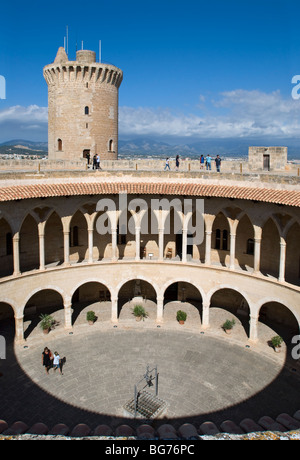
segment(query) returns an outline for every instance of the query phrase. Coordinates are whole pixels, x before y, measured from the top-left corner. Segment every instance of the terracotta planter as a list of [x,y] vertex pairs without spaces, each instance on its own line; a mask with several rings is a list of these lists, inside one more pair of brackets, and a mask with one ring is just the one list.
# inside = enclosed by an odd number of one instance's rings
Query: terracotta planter
[[227,329],[225,330],[226,334],[231,335],[232,330],[231,329]]
[[182,320],[179,320],[179,324],[182,325],[186,322]]
[[48,334],[50,330],[49,328],[45,328],[47,329],[43,329],[43,333],[46,334]]
[[95,322],[91,320],[89,321],[88,322],[89,325],[93,325],[94,323]]
[[136,321],[141,321],[142,317],[140,316],[136,316]]

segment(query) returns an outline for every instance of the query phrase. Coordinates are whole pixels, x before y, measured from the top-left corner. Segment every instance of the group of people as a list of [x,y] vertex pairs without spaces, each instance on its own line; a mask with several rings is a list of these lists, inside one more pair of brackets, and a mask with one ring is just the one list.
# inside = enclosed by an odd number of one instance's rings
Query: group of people
[[[212,161],[212,157],[208,154],[205,158],[204,155],[201,155],[200,160],[200,169],[204,169],[205,166],[206,170],[211,170]],[[222,161],[219,155],[215,158],[216,172],[220,172],[221,165],[221,161]],[[175,170],[178,171],[180,162],[179,157],[180,159],[179,155],[177,155],[175,161]],[[168,156],[166,159],[165,166],[164,170],[170,170],[170,160]]]
[[50,368],[53,368],[54,372],[58,369],[60,374],[63,375],[62,370],[63,364],[65,360],[65,358],[61,359],[61,358],[56,350],[54,353],[54,355],[48,347],[45,347],[43,352],[42,355],[42,364],[45,368],[46,373],[48,376]]
[[[92,161],[92,169],[103,169],[100,166],[100,158],[99,154],[94,154]],[[89,168],[90,162],[90,154],[88,151],[86,154],[87,164]]]
[[[205,166],[206,170],[211,170],[212,158],[209,153],[205,158],[203,157],[205,156],[201,155],[200,160],[200,169],[204,169]],[[217,157],[215,159],[215,163],[217,172],[220,172],[221,164],[221,159],[219,155],[217,155]]]

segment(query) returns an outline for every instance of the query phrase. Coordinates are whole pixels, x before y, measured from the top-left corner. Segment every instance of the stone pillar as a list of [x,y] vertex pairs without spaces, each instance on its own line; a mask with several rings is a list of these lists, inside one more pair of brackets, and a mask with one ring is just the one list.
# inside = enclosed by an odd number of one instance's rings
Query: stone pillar
[[20,263],[19,244],[19,233],[18,233],[13,236],[13,256],[14,270],[13,275],[16,276],[20,275]]
[[236,234],[231,233],[230,236],[230,269],[233,270],[235,269],[235,257],[236,239]]
[[24,338],[24,316],[16,317],[15,315],[15,343],[19,344],[24,342],[25,341]]
[[118,260],[117,253],[117,229],[112,229],[112,261],[116,261]]
[[69,300],[64,303],[64,316],[65,322],[64,327],[66,330],[71,329],[72,329],[72,304],[70,300]]
[[202,310],[202,328],[204,328],[204,329],[209,327],[209,323],[210,303],[206,301],[203,301]]
[[162,323],[163,321],[164,302],[164,297],[163,296],[161,297],[157,297],[157,314],[156,323]]
[[205,234],[206,238],[205,245],[205,264],[210,265],[211,265],[211,239],[212,231],[206,231]]
[[258,322],[258,316],[256,315],[251,315],[250,318],[250,327],[249,340],[253,342],[257,342],[258,340],[258,334],[257,330]]
[[140,227],[136,227],[135,232],[136,249],[136,253],[135,260],[138,261],[140,260],[140,239],[141,229]]
[[41,270],[45,270],[45,237],[44,232],[40,232],[40,229],[39,231],[39,260],[40,265],[39,269]]
[[68,266],[69,265],[70,265],[69,255],[70,253],[69,244],[70,246],[70,232],[68,231],[64,231],[64,265]]
[[93,229],[88,229],[88,263],[93,263]]
[[111,297],[111,304],[112,302],[111,311],[111,321],[114,323],[118,323],[118,297],[112,296]]
[[159,261],[162,261],[164,257],[164,228],[160,228],[159,231]]
[[279,274],[279,280],[280,282],[284,282],[285,280],[285,274],[286,256],[286,242],[282,239],[281,238],[280,245],[280,255]]
[[254,238],[254,273],[259,273],[260,271],[260,267],[261,249],[261,238]]
[[182,262],[185,263],[187,262],[187,229],[183,229],[182,234]]

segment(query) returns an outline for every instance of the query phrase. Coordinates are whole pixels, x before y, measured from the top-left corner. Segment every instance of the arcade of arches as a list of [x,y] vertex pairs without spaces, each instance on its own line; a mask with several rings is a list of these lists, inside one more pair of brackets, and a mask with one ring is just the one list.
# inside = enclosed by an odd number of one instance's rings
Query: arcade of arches
[[[188,317],[192,325],[207,328],[219,310],[238,318],[249,340],[259,340],[258,323],[268,324],[287,338],[299,332],[300,316],[299,302],[300,282],[300,219],[298,209],[291,207],[282,208],[272,204],[217,198],[204,200],[203,241],[189,245],[189,237],[195,228],[196,212],[192,210],[186,213],[173,209],[151,208],[150,200],[157,197],[143,197],[149,208],[119,211],[117,196],[109,197],[115,201],[115,209],[97,211],[97,197],[75,197],[20,200],[11,210],[9,202],[1,204],[0,225],[1,286],[0,301],[0,322],[9,322],[17,343],[28,339],[38,327],[40,313],[54,314],[57,328],[71,329],[82,322],[86,311],[93,306],[100,321],[116,323],[132,319],[131,310],[135,296],[147,302],[148,318],[156,324],[172,322],[180,305],[188,309]],[[99,221],[106,232],[99,231]]]

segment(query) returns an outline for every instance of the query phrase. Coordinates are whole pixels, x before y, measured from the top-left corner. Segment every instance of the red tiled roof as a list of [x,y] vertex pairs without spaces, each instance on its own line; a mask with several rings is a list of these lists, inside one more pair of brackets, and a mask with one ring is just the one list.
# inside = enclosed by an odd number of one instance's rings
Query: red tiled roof
[[103,195],[118,194],[124,192],[129,194],[191,196],[202,197],[217,197],[259,201],[284,205],[300,207],[300,190],[290,190],[252,187],[246,186],[185,183],[153,182],[107,182],[89,182],[67,183],[48,184],[22,185],[0,187],[0,201],[3,202],[35,198],[89,195]]

